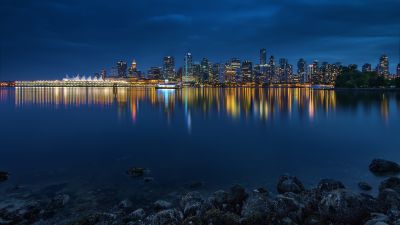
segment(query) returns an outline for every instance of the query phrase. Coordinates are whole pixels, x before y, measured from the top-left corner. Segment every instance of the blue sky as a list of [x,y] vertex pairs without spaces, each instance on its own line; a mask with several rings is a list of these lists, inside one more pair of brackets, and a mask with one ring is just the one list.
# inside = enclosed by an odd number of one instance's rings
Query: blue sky
[[109,69],[119,60],[129,61],[136,59],[139,69],[146,71],[151,66],[161,66],[163,55],[175,55],[177,67],[182,64],[185,51],[191,51],[196,62],[205,56],[214,62],[224,62],[233,56],[258,62],[258,53],[260,48],[267,48],[268,58],[272,53],[276,59],[287,57],[294,66],[300,57],[304,57],[308,63],[314,59],[331,62],[355,63],[360,66],[366,62],[376,65],[380,54],[388,54],[392,73],[399,62],[400,24],[400,0],[325,0],[321,1],[303,0],[298,1],[288,0],[205,0],[201,1],[175,0],[148,0],[144,1],[130,0],[2,0],[0,4],[0,21],[2,33],[0,37],[0,80],[37,79],[54,79],[69,75],[81,74],[90,75],[104,68]]

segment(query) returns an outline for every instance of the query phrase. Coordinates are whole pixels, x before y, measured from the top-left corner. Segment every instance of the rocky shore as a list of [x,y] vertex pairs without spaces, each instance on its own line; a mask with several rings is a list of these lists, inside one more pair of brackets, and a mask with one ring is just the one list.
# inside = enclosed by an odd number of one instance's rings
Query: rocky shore
[[[385,176],[379,186],[377,196],[370,195],[369,191],[373,188],[366,182],[359,182],[360,191],[349,190],[340,181],[331,179],[323,179],[314,187],[307,189],[299,178],[289,175],[282,175],[276,185],[276,190],[268,190],[264,187],[253,189],[247,189],[239,185],[234,185],[228,190],[218,190],[213,193],[207,194],[196,191],[176,194],[173,198],[160,199],[139,208],[132,199],[126,199],[111,207],[103,210],[81,208],[82,213],[72,213],[67,210],[71,207],[71,201],[77,201],[74,197],[64,193],[60,193],[51,197],[44,197],[37,201],[12,200],[0,202],[0,224],[26,224],[45,225],[49,224],[96,225],[176,225],[180,224],[187,225],[343,225],[400,225],[400,179],[395,176],[400,171],[400,167],[397,163],[379,159],[374,159],[368,167],[372,173],[381,176]],[[130,175],[139,176],[143,175],[142,170],[130,170]],[[5,178],[0,182],[6,182]]]

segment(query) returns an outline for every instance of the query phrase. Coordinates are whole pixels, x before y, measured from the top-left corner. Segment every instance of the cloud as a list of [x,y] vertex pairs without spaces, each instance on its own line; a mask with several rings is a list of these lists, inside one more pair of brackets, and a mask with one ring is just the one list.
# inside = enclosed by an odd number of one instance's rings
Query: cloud
[[192,20],[191,18],[184,15],[178,14],[169,14],[165,15],[151,17],[147,20],[151,22],[164,23],[174,23],[189,24],[193,21]]

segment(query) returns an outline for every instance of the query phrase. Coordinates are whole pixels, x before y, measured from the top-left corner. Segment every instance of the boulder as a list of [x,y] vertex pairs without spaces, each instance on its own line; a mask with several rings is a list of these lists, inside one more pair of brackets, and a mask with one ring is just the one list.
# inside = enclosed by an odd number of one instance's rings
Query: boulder
[[167,209],[172,208],[172,203],[171,203],[167,201],[161,200],[156,200],[158,201],[154,202],[154,206],[155,210],[163,210]]
[[372,188],[368,183],[364,182],[359,182],[358,185],[359,188],[364,191],[368,191],[372,190]]
[[132,212],[128,215],[128,218],[131,220],[137,221],[139,220],[143,220],[145,218],[146,214],[144,210],[145,209],[140,208]]
[[321,179],[317,186],[317,190],[321,192],[328,192],[339,189],[344,189],[345,187],[341,182],[333,179]]
[[304,211],[305,207],[300,196],[291,192],[286,192],[288,193],[277,195],[276,197],[272,203],[272,207],[274,212],[278,217],[279,218],[290,218],[290,220],[295,222],[299,222],[303,221],[304,215]]
[[241,224],[249,225],[268,224],[267,221],[269,214],[272,210],[271,209],[271,205],[270,200],[267,193],[252,192],[249,196],[244,203],[242,208],[241,215],[242,219]]
[[51,203],[51,207],[53,208],[57,208],[64,207],[70,200],[70,196],[66,194],[60,194],[56,196],[52,199]]
[[287,192],[300,193],[304,191],[305,190],[304,186],[300,180],[297,177],[288,175],[284,175],[280,177],[278,181],[277,188],[278,193],[282,194]]
[[379,188],[380,191],[386,189],[392,189],[399,193],[400,193],[400,179],[396,177],[390,177],[381,182]]
[[365,225],[388,225],[390,219],[389,218],[387,215],[380,213],[373,213],[372,212],[371,217],[368,221],[363,224]]
[[399,173],[400,171],[400,165],[395,162],[382,159],[373,159],[369,166],[369,170],[373,173],[377,175],[394,174]]
[[141,167],[132,167],[128,169],[126,173],[130,176],[133,177],[139,177],[144,175],[146,171],[146,169]]
[[233,213],[229,212],[224,212],[218,209],[214,209],[216,208],[206,211],[203,220],[204,224],[224,225],[238,225],[240,224],[240,220],[239,216]]
[[146,219],[147,223],[153,225],[180,225],[183,219],[183,214],[179,211],[176,209],[166,209],[168,210],[163,210],[153,215],[148,216]]
[[202,209],[202,205],[204,201],[200,193],[196,192],[190,192],[181,198],[180,204],[183,209],[184,216],[186,217],[191,216],[195,216],[199,215]]
[[387,188],[379,191],[378,199],[380,206],[385,212],[389,210],[394,209],[399,210],[400,208],[400,194],[394,190],[392,189]]
[[364,205],[364,201],[363,197],[359,195],[345,189],[339,189],[329,192],[325,193],[320,202],[318,206],[319,212],[322,217],[330,220],[334,222],[344,223],[348,223],[352,224],[354,223],[358,223],[368,216],[369,213],[367,208]]

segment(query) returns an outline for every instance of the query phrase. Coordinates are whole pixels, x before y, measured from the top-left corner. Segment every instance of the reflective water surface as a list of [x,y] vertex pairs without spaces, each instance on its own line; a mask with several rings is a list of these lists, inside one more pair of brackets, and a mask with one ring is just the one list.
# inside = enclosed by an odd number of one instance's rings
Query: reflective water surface
[[[26,185],[37,186],[64,182],[77,191],[107,188],[114,190],[115,198],[146,193],[160,195],[187,188],[194,181],[204,182],[203,190],[215,190],[239,183],[251,188],[263,185],[274,191],[278,176],[285,173],[296,175],[308,186],[314,185],[320,178],[335,178],[343,181],[347,187],[356,188],[358,181],[367,181],[376,186],[381,179],[369,174],[368,165],[372,158],[377,157],[400,161],[400,93],[375,91],[344,91],[285,88],[258,89],[254,88],[222,89],[214,88],[171,90],[162,90],[130,88],[1,88],[0,93],[0,141],[1,145],[0,169],[11,172],[11,178],[5,185]],[[154,181],[148,183],[128,177],[124,172],[131,166],[147,167],[151,172],[147,176],[153,177]]]

